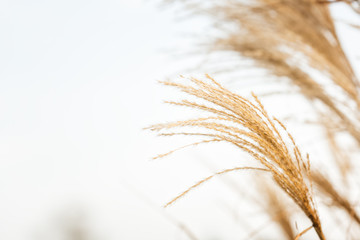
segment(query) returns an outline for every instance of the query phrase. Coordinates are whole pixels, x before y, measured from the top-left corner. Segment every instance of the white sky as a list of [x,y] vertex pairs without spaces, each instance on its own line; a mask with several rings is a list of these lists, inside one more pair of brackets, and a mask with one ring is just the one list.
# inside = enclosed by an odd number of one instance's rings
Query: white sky
[[[176,44],[182,45],[178,31],[181,25],[174,29],[175,21],[170,12],[161,11],[156,2],[107,0],[101,1],[0,1],[0,53],[0,120],[0,200],[0,238],[16,240],[48,238],[47,228],[56,228],[56,218],[69,208],[86,212],[91,229],[107,239],[146,239],[171,239],[182,234],[160,214],[145,204],[124,185],[125,180],[156,202],[155,206],[160,206],[181,190],[168,191],[172,182],[163,179],[169,174],[160,175],[166,167],[148,161],[160,151],[167,151],[170,147],[152,149],[158,139],[141,128],[159,121],[169,113],[160,102],[170,95],[155,82],[177,69],[169,63],[170,58],[165,50],[173,48]],[[54,233],[49,234],[54,239]]]
[[[177,142],[171,143],[159,139],[142,128],[165,119],[181,119],[183,113],[160,103],[174,93],[160,86],[155,82],[189,65],[182,63],[178,66],[166,50],[177,51],[174,46],[186,48],[188,42],[180,34],[201,27],[203,23],[179,23],[169,10],[160,9],[156,2],[134,0],[72,1],[47,1],[1,0],[0,5],[0,194],[0,238],[12,240],[39,239],[57,239],[49,229],[56,228],[57,216],[73,209],[84,211],[91,229],[101,239],[188,239],[157,210],[145,203],[129,189],[129,184],[160,206],[198,179],[208,175],[210,171],[193,159],[207,155],[193,155],[188,152],[178,154],[174,157],[153,162],[149,161],[152,156],[178,146]],[[233,193],[215,183],[202,189],[167,211],[190,224],[195,232],[204,239],[217,239],[209,237],[221,236],[225,239],[235,239],[240,230],[222,207],[215,208],[221,194],[231,202],[237,201]],[[235,165],[234,157],[228,156],[224,168]],[[217,162],[216,153],[207,157]]]

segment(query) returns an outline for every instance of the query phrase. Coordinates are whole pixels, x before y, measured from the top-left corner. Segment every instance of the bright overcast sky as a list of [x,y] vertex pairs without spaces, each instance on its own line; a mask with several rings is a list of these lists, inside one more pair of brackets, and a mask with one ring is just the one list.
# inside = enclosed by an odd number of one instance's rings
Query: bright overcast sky
[[[165,179],[166,174],[160,175],[168,166],[149,162],[150,158],[166,147],[153,150],[157,138],[141,129],[160,120],[169,113],[160,101],[169,95],[155,82],[178,69],[170,64],[167,50],[183,44],[180,39],[181,25],[175,26],[175,20],[169,11],[159,9],[159,2],[125,1],[120,0],[88,1],[0,1],[0,53],[0,120],[0,200],[0,238],[15,240],[48,238],[48,229],[56,228],[58,219],[63,213],[74,209],[84,212],[91,229],[103,239],[170,239],[183,234],[144,199],[148,197],[159,207],[180,190],[169,191],[170,186]],[[135,189],[146,197],[136,196]],[[50,239],[54,239],[54,233],[50,233]]]
[[[81,0],[48,1],[2,0],[0,4],[0,218],[0,238],[9,240],[48,239],[57,239],[52,231],[57,228],[57,218],[66,212],[83,211],[87,223],[98,239],[188,239],[164,215],[145,199],[149,198],[158,207],[199,178],[208,175],[209,171],[199,164],[195,164],[190,154],[180,153],[176,157],[150,162],[152,156],[177,146],[157,139],[154,134],[141,130],[150,124],[166,119],[172,114],[178,119],[183,114],[160,103],[172,94],[155,82],[184,69],[186,64],[174,65],[173,52],[180,51],[175,46],[186,48],[188,36],[181,36],[190,29],[201,28],[201,23],[178,23],[171,10],[160,8],[158,2],[131,0],[105,0],[101,1]],[[215,236],[235,239],[237,232],[234,222],[224,206],[214,209],[218,202],[203,199],[216,195],[209,186],[203,188],[198,196],[195,192],[168,212],[190,224],[198,235],[210,239]],[[221,194],[228,194],[235,199],[228,190]],[[208,214],[210,205],[214,211]],[[214,228],[220,224],[225,227]],[[229,159],[228,166],[233,164]]]

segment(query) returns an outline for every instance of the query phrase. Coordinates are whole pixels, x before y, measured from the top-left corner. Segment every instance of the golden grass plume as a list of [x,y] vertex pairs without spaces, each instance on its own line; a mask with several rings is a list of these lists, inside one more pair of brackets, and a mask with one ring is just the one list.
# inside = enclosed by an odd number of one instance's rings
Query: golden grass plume
[[[360,14],[360,2],[356,0],[282,0],[255,0],[251,1],[239,0],[206,1],[172,0],[166,0],[172,2],[182,2],[185,7],[194,14],[201,14],[209,16],[214,21],[214,29],[220,30],[221,34],[205,39],[212,45],[208,48],[215,52],[223,52],[238,56],[242,59],[250,59],[257,68],[266,69],[268,73],[267,78],[271,75],[288,81],[302,96],[309,100],[312,106],[318,113],[319,118],[325,115],[327,119],[323,125],[326,130],[329,143],[333,148],[335,160],[349,154],[337,142],[338,132],[348,133],[360,147],[360,113],[359,80],[343,50],[335,28],[335,22],[329,9],[329,3],[342,2],[347,4]],[[350,161],[339,161],[345,179],[350,165]],[[236,68],[230,71],[238,71],[244,69]],[[328,89],[336,90],[336,94]],[[326,124],[330,120],[332,124]]]
[[[167,102],[174,105],[183,106],[204,111],[211,115],[207,117],[154,125],[148,128],[153,131],[158,131],[160,136],[173,136],[177,135],[200,136],[206,138],[201,142],[193,143],[195,144],[211,142],[227,142],[234,145],[251,156],[263,168],[253,168],[259,170],[264,170],[270,172],[273,179],[276,183],[300,208],[310,220],[314,228],[320,239],[325,239],[320,220],[313,198],[312,193],[310,180],[310,164],[308,156],[304,158],[294,140],[292,136],[281,122],[275,118],[271,118],[256,95],[253,94],[254,102],[250,101],[228,90],[222,86],[211,77],[206,74],[206,80],[201,80],[194,78],[188,78],[190,84],[186,84],[166,81],[161,83],[167,86],[174,87],[207,103],[201,103],[194,101],[183,100],[178,102]],[[188,189],[168,203],[167,205],[172,203],[191,190],[213,177],[214,175],[202,180]],[[186,131],[174,132],[173,129],[187,127],[198,129],[198,131]],[[225,173],[230,171],[244,169],[250,169],[246,167],[225,170],[215,174],[216,175]]]

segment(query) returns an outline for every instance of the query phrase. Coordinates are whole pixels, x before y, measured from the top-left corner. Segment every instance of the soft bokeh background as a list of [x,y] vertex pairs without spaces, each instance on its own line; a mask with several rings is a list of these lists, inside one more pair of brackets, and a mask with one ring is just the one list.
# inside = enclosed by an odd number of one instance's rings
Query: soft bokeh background
[[[190,113],[162,104],[162,100],[177,97],[177,92],[160,86],[157,82],[203,65],[203,54],[195,55],[191,51],[196,38],[209,23],[201,18],[185,21],[188,17],[175,7],[165,7],[158,1],[123,0],[83,1],[46,1],[2,0],[0,6],[0,238],[10,240],[77,239],[69,233],[73,227],[87,233],[84,239],[188,239],[175,222],[179,221],[187,225],[200,239],[237,239],[245,234],[240,226],[251,221],[247,216],[257,216],[257,208],[249,209],[247,199],[223,182],[214,181],[200,188],[164,212],[160,206],[196,181],[216,170],[237,166],[239,159],[246,156],[225,145],[185,150],[165,159],[150,161],[152,157],[189,141],[181,139],[161,139],[142,129],[152,123],[185,118]],[[359,52],[359,33],[340,23],[340,32],[349,53]],[[322,152],[308,144],[311,139],[321,136],[310,126],[300,132],[311,134],[299,142],[316,156]],[[263,90],[264,86],[226,82],[221,74],[218,79],[246,95],[253,89]],[[253,183],[245,181],[250,173],[232,177],[250,193]],[[345,9],[339,8],[334,13],[340,19],[359,20]],[[273,108],[272,99],[267,105],[275,111],[289,113],[291,102]],[[259,227],[267,223],[267,219],[260,216]],[[350,59],[355,63],[358,56],[351,53]],[[200,68],[194,74],[204,72]],[[302,111],[311,111],[305,107]]]

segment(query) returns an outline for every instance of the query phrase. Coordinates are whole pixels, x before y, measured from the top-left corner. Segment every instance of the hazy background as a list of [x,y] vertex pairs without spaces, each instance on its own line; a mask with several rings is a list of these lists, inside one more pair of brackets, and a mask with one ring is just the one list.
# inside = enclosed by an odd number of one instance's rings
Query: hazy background
[[[190,33],[200,33],[208,23],[205,18],[182,22],[187,17],[178,12],[178,8],[163,8],[159,1],[121,0],[85,1],[35,1],[1,0],[0,5],[0,238],[12,240],[39,239],[67,239],[63,233],[74,222],[89,232],[89,239],[187,239],[183,232],[168,219],[168,214],[186,224],[202,239],[236,239],[243,233],[241,217],[239,213],[247,203],[224,183],[214,181],[194,192],[164,212],[159,207],[196,181],[208,175],[215,170],[238,166],[239,157],[246,156],[225,145],[221,145],[210,152],[201,147],[197,150],[185,150],[165,159],[150,161],[152,157],[189,141],[161,139],[141,129],[151,124],[168,120],[184,119],[188,113],[162,104],[162,100],[173,98],[176,92],[160,86],[157,82],[201,64],[201,58],[191,55],[187,56],[194,38]],[[341,35],[347,42],[347,52],[359,51],[360,34],[343,25]],[[352,18],[345,10],[340,9],[335,12],[341,18]],[[253,87],[247,83],[237,89],[247,93]],[[246,176],[239,176],[238,182],[248,187],[253,183],[246,183]],[[357,55],[353,54],[349,57],[353,62],[357,61]],[[315,130],[308,128],[309,133]]]

